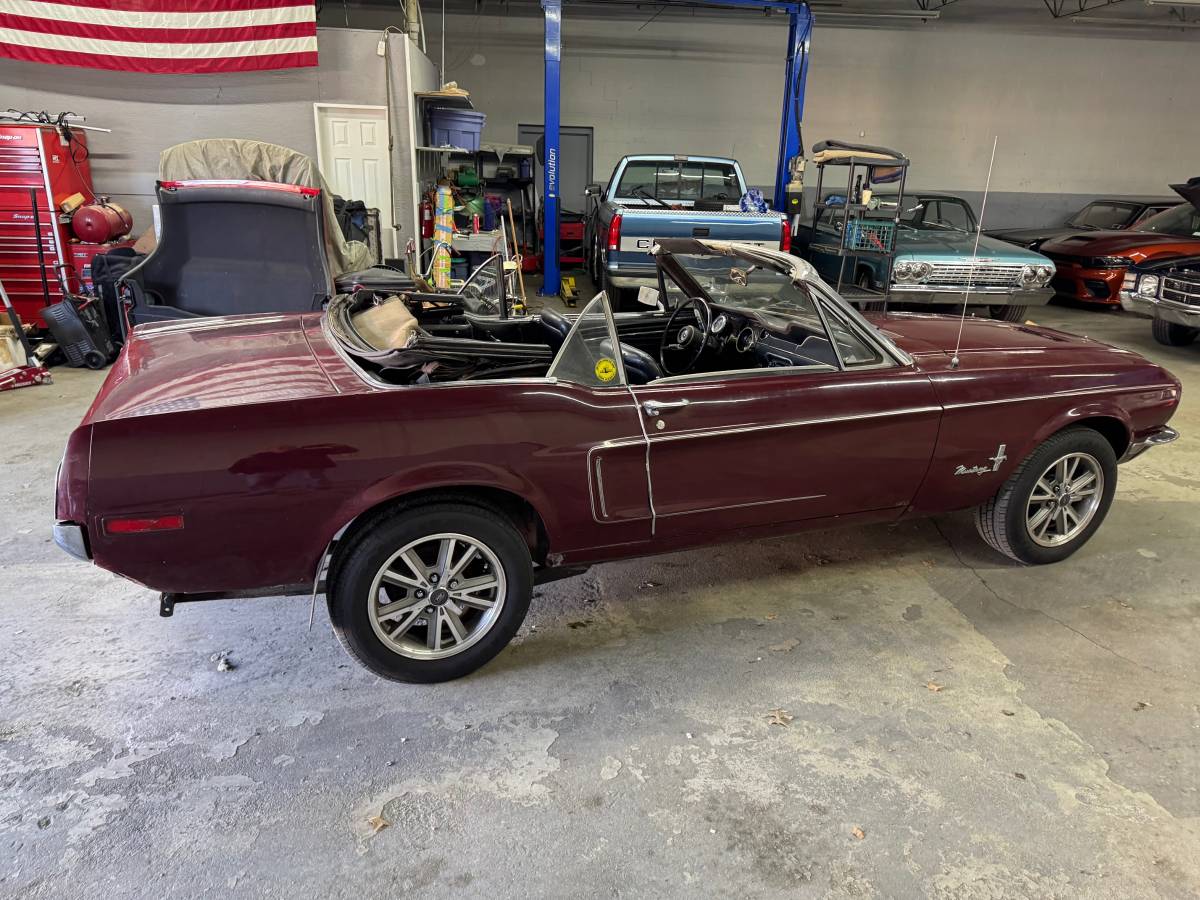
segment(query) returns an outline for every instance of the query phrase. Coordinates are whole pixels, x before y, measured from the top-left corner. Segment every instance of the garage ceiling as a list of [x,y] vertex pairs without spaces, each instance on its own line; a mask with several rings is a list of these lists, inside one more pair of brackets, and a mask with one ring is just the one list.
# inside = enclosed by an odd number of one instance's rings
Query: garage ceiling
[[[1200,34],[1200,0],[1172,3],[1167,0],[811,0],[819,21],[849,27],[897,27],[909,21],[915,28],[937,23],[1028,28],[1072,28],[1083,34],[1109,35],[1115,31],[1159,32],[1163,36]],[[681,0],[650,2],[643,0],[563,0],[569,16],[639,20],[721,16],[762,17],[767,14],[734,8],[722,9]],[[444,0],[447,14],[495,14],[521,16],[541,16],[539,0]],[[442,9],[438,0],[424,0],[427,18]],[[394,0],[367,0],[363,5],[386,5],[394,8]]]

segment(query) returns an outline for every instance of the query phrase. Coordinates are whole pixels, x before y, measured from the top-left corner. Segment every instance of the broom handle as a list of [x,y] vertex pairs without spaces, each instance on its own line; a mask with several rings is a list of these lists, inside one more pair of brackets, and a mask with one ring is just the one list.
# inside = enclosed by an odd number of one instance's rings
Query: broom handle
[[511,197],[506,198],[508,216],[514,245],[514,257],[517,263],[518,278],[520,286],[522,303],[526,302],[526,295],[525,286],[523,278],[523,264],[515,226]]

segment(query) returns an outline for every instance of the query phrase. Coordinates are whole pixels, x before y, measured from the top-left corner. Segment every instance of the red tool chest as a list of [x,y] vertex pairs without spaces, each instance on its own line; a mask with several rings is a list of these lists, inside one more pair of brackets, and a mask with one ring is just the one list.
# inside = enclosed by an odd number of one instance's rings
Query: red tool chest
[[[72,194],[81,193],[89,200],[94,196],[86,147],[86,133],[72,130],[70,143],[65,143],[55,128],[29,124],[0,124],[0,276],[18,314],[25,323],[44,328],[46,323],[39,313],[43,306],[62,298],[55,267],[60,263],[72,265],[72,250],[67,225],[60,221],[59,204]],[[101,249],[100,245],[91,245],[89,257]],[[39,240],[44,254],[40,260],[38,253]],[[35,228],[35,218],[40,220],[40,231]]]

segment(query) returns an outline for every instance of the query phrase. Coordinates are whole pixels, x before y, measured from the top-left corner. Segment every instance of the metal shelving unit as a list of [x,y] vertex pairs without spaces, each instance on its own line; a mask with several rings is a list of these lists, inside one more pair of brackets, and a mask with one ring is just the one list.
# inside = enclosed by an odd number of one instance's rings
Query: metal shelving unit
[[[812,229],[814,243],[819,239],[818,224],[825,210],[832,210],[828,221],[839,234],[838,246],[822,244],[824,248],[840,257],[836,290],[848,299],[885,302],[889,299],[896,248],[896,238],[901,214],[909,160],[905,157],[881,158],[877,155],[850,155],[817,163],[817,201],[814,206]],[[862,202],[865,191],[873,191],[877,170],[900,169],[894,214],[890,219],[866,215],[879,212],[879,207]],[[879,257],[884,260],[885,275],[881,291],[868,289],[856,284],[846,287],[847,260],[852,261],[848,271],[853,274],[857,269],[857,260],[863,256]],[[844,202],[829,203],[824,189],[825,171],[829,167],[840,167],[846,170]]]

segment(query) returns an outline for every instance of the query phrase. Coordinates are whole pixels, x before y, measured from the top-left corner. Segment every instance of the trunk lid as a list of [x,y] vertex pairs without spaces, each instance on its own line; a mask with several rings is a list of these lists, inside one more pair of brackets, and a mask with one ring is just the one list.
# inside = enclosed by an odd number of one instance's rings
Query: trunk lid
[[85,417],[84,424],[110,419],[266,402],[286,401],[335,394],[337,390],[314,355],[305,330],[305,316],[290,313],[205,318],[141,326],[134,330]]

